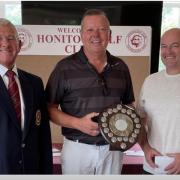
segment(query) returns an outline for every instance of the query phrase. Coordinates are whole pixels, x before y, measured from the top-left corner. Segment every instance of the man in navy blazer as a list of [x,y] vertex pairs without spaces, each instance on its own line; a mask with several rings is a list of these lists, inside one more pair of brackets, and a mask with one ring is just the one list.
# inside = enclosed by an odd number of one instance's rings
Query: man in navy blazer
[[[21,48],[21,41],[19,40],[17,31],[14,25],[9,21],[3,18],[0,18],[0,174],[52,174],[52,148],[51,139],[50,128],[44,95],[44,89],[42,81],[40,78],[17,68],[15,62],[17,56]],[[9,81],[6,73],[9,69],[15,73],[15,80],[18,86],[20,96],[21,110],[21,123],[18,122],[15,109],[12,102],[11,98],[8,92],[8,85]]]

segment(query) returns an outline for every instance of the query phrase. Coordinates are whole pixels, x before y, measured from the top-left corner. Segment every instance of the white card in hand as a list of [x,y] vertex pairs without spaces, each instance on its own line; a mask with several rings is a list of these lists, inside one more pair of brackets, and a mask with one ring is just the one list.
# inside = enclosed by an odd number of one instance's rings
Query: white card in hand
[[173,157],[163,156],[155,156],[155,164],[159,165],[158,166],[158,168],[155,168],[156,175],[157,174],[166,174],[166,171],[164,169],[175,159]]

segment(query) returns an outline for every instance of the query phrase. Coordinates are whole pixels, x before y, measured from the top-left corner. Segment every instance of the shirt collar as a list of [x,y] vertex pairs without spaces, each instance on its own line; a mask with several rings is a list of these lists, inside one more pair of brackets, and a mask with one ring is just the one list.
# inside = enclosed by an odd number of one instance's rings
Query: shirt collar
[[[86,64],[87,62],[88,64],[88,59],[85,54],[83,50],[83,46],[82,46],[78,54],[81,61]],[[107,65],[110,65],[108,66],[114,65],[114,62],[112,60],[111,55],[106,49],[107,59]]]
[[[0,64],[0,74],[2,78],[6,73],[8,70],[9,69],[4,66]],[[12,70],[12,72],[13,70],[18,77],[18,75],[17,66],[15,64]]]

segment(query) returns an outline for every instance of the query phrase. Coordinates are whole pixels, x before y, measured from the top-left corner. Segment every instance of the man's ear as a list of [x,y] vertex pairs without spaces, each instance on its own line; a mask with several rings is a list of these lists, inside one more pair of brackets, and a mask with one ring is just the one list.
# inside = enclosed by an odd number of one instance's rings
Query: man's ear
[[19,48],[20,50],[23,44],[21,40],[19,40]]
[[109,35],[109,42],[111,40],[112,32],[110,28]]
[[21,48],[23,44],[21,40],[19,40],[19,51],[20,53]]
[[80,30],[80,36],[82,42],[82,27]]
[[80,30],[80,38],[82,35],[82,27]]

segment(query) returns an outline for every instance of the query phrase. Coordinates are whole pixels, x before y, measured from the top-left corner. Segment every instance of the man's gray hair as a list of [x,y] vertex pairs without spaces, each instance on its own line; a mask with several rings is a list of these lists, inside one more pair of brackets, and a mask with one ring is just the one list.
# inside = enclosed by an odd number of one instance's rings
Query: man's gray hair
[[5,26],[7,26],[13,29],[15,33],[16,38],[18,38],[18,33],[16,28],[15,25],[8,20],[4,18],[0,18],[0,27]]
[[110,24],[106,14],[103,10],[97,9],[88,9],[84,14],[82,17],[81,24],[82,27],[83,25],[83,21],[86,16],[100,15],[104,16],[107,20],[110,26]]

